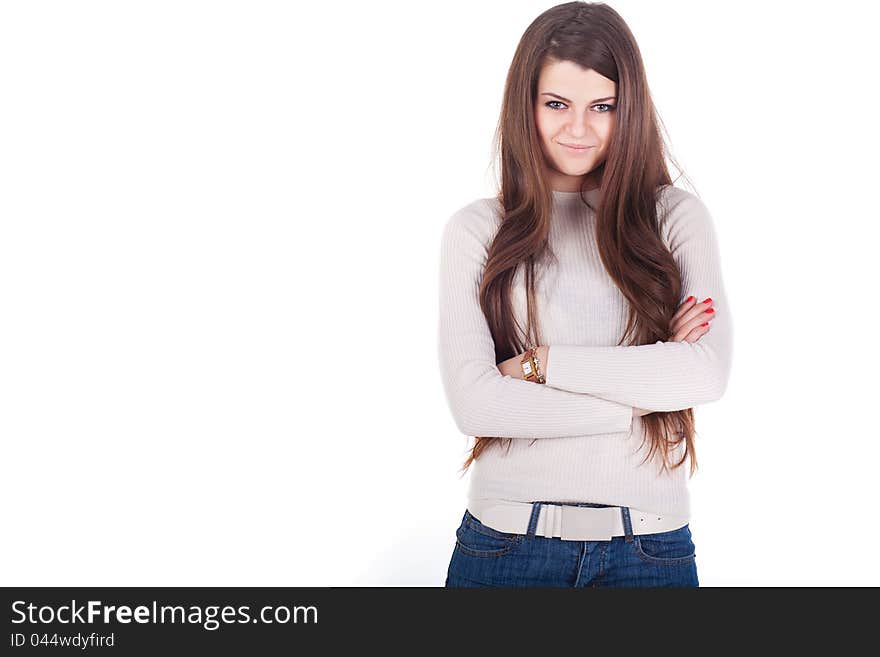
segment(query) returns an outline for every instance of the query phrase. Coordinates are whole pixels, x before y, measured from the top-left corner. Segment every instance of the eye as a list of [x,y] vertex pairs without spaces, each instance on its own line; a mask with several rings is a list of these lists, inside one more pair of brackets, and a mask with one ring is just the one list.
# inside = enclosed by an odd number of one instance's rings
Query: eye
[[[615,105],[607,104],[603,103],[592,106],[595,108],[601,107],[608,108],[598,113],[607,113],[611,111],[615,108]],[[565,105],[560,101],[550,101],[544,104],[554,110],[558,111],[562,109],[562,108],[553,107],[554,104]]]

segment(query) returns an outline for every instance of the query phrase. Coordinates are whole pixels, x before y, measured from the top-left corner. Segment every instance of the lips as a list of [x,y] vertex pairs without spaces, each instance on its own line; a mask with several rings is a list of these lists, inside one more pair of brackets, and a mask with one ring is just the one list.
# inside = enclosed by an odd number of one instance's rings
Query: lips
[[572,148],[580,150],[585,149],[591,147],[588,145],[579,145],[575,144],[561,143],[561,144],[570,148]]

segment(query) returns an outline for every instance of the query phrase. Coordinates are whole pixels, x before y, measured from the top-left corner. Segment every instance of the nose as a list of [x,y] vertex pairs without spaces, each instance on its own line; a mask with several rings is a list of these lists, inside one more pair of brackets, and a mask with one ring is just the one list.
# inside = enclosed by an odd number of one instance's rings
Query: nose
[[[583,108],[574,108],[569,111],[565,112],[563,116],[566,120],[565,128],[569,131],[570,135],[580,141],[586,141],[583,137],[596,137],[598,133],[593,127],[593,121],[600,121],[602,117],[595,112],[589,107]],[[589,143],[593,143],[592,139]]]
[[580,143],[586,141],[585,136],[590,133],[589,119],[578,120],[580,119],[573,119],[566,127],[566,134],[570,137],[570,141],[576,141]]

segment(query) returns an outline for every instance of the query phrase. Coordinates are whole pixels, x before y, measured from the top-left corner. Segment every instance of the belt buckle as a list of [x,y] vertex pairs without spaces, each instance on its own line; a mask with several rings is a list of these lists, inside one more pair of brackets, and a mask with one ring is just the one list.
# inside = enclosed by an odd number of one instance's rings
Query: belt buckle
[[563,540],[576,540],[607,541],[613,539],[613,530],[610,522],[611,518],[609,511],[615,511],[617,507],[597,507],[563,506],[560,513],[561,519],[561,530],[560,534]]

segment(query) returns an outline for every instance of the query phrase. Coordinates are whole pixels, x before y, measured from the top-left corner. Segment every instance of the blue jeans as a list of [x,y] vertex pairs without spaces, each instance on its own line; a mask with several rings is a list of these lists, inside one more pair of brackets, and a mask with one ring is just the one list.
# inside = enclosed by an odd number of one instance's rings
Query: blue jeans
[[[598,541],[578,541],[535,535],[541,505],[559,502],[534,502],[527,534],[502,533],[483,524],[466,509],[456,533],[456,544],[449,564],[445,587],[695,587],[699,586],[695,557],[695,548],[688,525],[670,531],[647,534],[633,534],[629,507],[620,507],[625,535]],[[574,506],[606,507],[611,505],[580,503]]]

